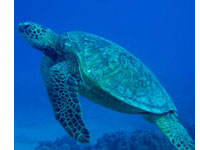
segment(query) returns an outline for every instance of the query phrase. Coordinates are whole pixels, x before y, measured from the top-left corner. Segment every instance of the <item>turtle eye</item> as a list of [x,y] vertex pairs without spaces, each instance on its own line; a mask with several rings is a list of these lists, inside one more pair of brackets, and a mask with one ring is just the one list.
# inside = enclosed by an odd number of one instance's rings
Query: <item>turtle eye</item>
[[26,29],[31,26],[29,25],[25,25],[24,28]]

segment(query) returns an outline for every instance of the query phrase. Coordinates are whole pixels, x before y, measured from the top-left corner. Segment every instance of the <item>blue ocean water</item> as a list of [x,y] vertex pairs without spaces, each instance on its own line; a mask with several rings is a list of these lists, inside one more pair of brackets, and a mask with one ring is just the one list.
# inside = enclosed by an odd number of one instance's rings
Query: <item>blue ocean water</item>
[[[145,0],[141,1],[99,0],[73,0],[75,1],[63,0],[58,1],[52,0],[28,0],[15,0],[15,82],[15,150],[34,150],[38,142],[42,140],[55,140],[56,138],[67,134],[55,119],[46,92],[40,73],[40,61],[43,54],[29,46],[19,35],[16,29],[17,24],[24,21],[33,21],[43,25],[52,29],[58,33],[62,33],[70,31],[82,31],[92,33],[106,38],[120,45],[128,50],[141,60],[144,64],[150,68],[166,89],[172,98],[177,107],[179,116],[190,123],[194,124],[195,120],[194,110],[195,100],[194,94],[195,76],[195,62],[194,51],[195,47],[194,34],[194,0],[162,0],[164,1],[156,0],[151,1]],[[152,129],[157,130],[154,126],[143,120],[140,116],[123,114],[104,108],[93,103],[82,97],[81,98],[81,103],[84,120],[90,130],[92,143],[96,143],[96,140],[105,133],[117,131],[121,130],[130,132],[136,129]]]

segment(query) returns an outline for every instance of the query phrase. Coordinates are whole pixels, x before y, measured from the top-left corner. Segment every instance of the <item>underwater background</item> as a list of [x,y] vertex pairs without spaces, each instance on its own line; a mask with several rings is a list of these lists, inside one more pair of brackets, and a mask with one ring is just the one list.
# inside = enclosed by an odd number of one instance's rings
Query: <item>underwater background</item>
[[[43,54],[29,46],[19,35],[16,28],[18,23],[26,21],[31,21],[36,22],[51,29],[60,34],[69,31],[82,31],[92,33],[101,36],[114,42],[125,48],[141,60],[146,66],[150,68],[168,92],[177,107],[179,116],[194,138],[195,108],[195,58],[194,54],[195,44],[194,40],[195,36],[194,0],[154,0],[150,1],[146,0],[123,0],[58,0],[60,1],[52,0],[15,0],[15,36],[14,34],[15,42],[15,78],[14,82],[15,90],[15,150],[42,150],[46,149],[53,150],[56,144],[57,148],[68,150],[85,149],[98,149],[117,150],[116,143],[122,143],[122,148],[117,146],[119,150],[135,149],[136,150],[160,149],[165,150],[168,141],[163,137],[155,126],[143,120],[142,116],[136,115],[127,115],[104,108],[82,97],[81,98],[81,104],[84,120],[91,134],[91,145],[94,147],[84,147],[69,138],[67,134],[61,126],[55,119],[53,113],[40,73],[40,61]],[[142,146],[137,149],[134,144]],[[170,144],[168,149],[173,149]],[[72,148],[70,145],[78,146]],[[150,146],[145,148],[145,144]]]

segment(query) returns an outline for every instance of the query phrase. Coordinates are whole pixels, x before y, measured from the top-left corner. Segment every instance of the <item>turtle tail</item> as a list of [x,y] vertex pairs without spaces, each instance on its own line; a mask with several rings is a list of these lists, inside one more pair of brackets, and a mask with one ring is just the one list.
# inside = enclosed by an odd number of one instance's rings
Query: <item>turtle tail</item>
[[179,121],[176,114],[174,113],[167,113],[160,115],[156,114],[152,114],[144,115],[144,118],[149,121],[155,124],[161,131],[161,132],[165,134],[171,143],[172,144],[176,147],[177,150],[194,150],[195,148],[194,143],[192,139],[189,135],[187,131]]

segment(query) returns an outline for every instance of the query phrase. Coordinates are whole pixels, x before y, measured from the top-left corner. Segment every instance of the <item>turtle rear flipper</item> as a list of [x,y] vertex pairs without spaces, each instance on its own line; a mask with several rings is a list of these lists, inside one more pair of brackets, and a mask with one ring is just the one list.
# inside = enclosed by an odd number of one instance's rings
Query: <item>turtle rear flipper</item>
[[156,125],[167,137],[171,143],[172,144],[176,147],[177,150],[193,150],[195,149],[193,140],[192,139],[189,135],[187,131],[179,121],[175,113],[168,113],[164,114],[158,115],[154,114],[149,115],[144,115],[144,117],[146,120],[156,124]]
[[[63,62],[52,66],[49,70],[48,73],[48,78],[47,76],[43,77],[45,78],[45,83],[47,90],[54,112],[56,118],[71,137],[78,141],[82,143],[89,143],[89,132],[84,123],[82,119],[80,105],[78,97],[78,85],[77,78],[72,76],[67,62]],[[43,75],[47,75],[47,73],[42,73]]]

